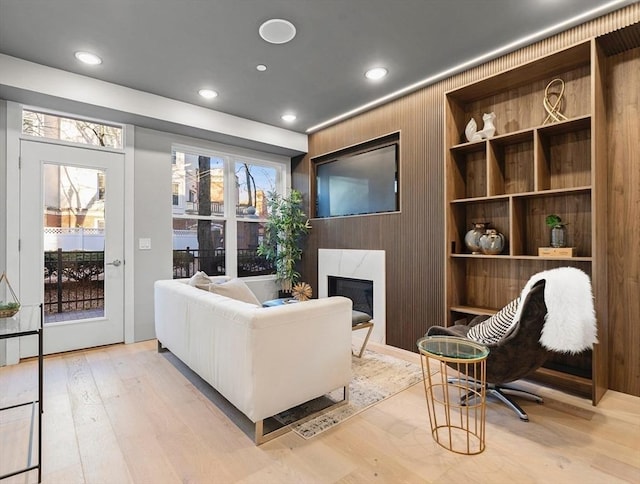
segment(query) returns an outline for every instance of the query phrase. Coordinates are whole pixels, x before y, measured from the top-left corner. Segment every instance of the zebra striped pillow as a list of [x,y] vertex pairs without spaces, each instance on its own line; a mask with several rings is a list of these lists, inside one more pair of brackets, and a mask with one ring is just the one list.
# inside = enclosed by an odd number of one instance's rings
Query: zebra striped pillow
[[484,344],[491,344],[497,342],[507,335],[514,323],[514,317],[518,308],[519,298],[516,298],[508,304],[497,313],[484,321],[472,327],[467,334],[468,338]]

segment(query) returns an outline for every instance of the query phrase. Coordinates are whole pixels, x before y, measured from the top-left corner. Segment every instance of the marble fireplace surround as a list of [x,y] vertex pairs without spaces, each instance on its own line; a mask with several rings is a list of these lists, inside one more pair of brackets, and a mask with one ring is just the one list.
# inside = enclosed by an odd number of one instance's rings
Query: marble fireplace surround
[[[343,277],[373,281],[373,297],[374,327],[369,341],[386,344],[386,305],[385,250],[333,249],[318,249],[318,297],[328,297],[328,276]],[[365,337],[354,332],[354,338]]]

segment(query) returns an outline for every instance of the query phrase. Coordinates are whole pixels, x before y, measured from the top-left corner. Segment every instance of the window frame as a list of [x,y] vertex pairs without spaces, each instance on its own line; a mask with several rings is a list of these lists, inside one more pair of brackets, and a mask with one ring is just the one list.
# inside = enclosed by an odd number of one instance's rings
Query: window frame
[[[20,135],[21,139],[44,141],[53,144],[58,144],[72,146],[78,146],[97,150],[101,150],[120,153],[124,152],[128,144],[126,137],[127,132],[126,125],[121,123],[107,121],[103,119],[89,117],[28,105],[20,105]],[[120,147],[108,146],[104,146],[76,141],[62,139],[58,137],[43,136],[26,133],[24,131],[24,119],[25,111],[36,113],[59,118],[61,120],[77,121],[101,125],[105,127],[115,128],[120,131]]]
[[[238,277],[237,257],[238,251],[238,222],[261,223],[266,222],[266,217],[245,216],[237,214],[238,196],[239,192],[235,189],[236,175],[236,163],[244,163],[276,169],[275,191],[284,194],[288,192],[290,176],[290,163],[285,163],[285,158],[281,157],[284,161],[277,161],[267,154],[255,152],[249,152],[242,149],[234,150],[228,150],[176,143],[171,144],[172,171],[175,166],[176,152],[197,156],[205,156],[222,159],[223,163],[224,182],[224,212],[222,216],[215,214],[208,216],[176,213],[176,206],[172,206],[172,221],[175,217],[196,220],[202,219],[223,222],[225,226],[224,240],[225,260],[225,275],[231,277]],[[255,280],[264,279],[275,279],[275,274],[268,275],[243,276],[243,279]],[[186,186],[182,186],[185,199],[187,195]],[[171,183],[174,183],[173,170]]]

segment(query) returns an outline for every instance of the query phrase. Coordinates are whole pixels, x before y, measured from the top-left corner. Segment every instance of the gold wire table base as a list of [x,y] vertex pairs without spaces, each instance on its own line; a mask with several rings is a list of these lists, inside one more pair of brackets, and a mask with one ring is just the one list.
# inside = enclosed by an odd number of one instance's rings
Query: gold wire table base
[[[424,378],[424,384],[432,436],[437,443],[448,450],[465,455],[479,454],[485,450],[485,436],[486,358],[479,360],[459,360],[444,357],[445,361],[441,360],[439,356],[421,352],[421,361]],[[439,364],[439,373],[431,374],[429,359]],[[454,367],[447,366],[447,361]],[[474,378],[467,378],[468,374]]]

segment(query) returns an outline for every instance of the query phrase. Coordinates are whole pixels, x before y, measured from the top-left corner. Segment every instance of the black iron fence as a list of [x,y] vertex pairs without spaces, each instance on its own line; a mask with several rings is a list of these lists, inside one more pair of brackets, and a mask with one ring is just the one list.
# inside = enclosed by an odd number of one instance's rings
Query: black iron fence
[[104,308],[104,251],[65,251],[59,249],[55,251],[45,251],[44,256],[44,307],[45,313],[59,313],[92,309]]
[[[173,278],[188,278],[200,270],[204,271],[210,276],[226,274],[225,253],[225,249],[203,250],[187,248],[173,251]],[[243,277],[260,275],[273,274],[274,270],[272,264],[268,262],[261,256],[257,255],[257,249],[239,249],[237,252],[237,267],[238,277]]]
[[[104,251],[65,251],[60,249],[53,251],[44,251],[44,309],[46,314],[51,314],[104,308]],[[186,248],[173,251],[173,278],[188,278],[200,269],[210,275],[222,275],[226,273],[225,249],[204,250]],[[237,253],[237,272],[239,277],[274,274],[273,265],[257,254],[257,249],[239,249]]]

